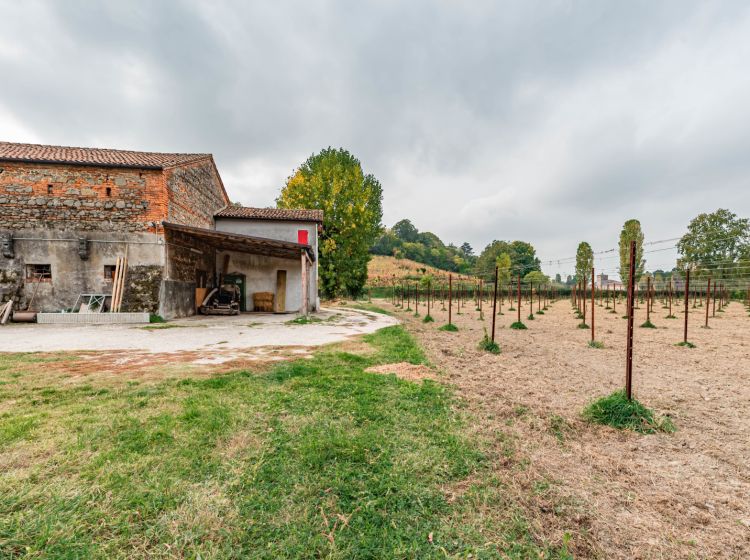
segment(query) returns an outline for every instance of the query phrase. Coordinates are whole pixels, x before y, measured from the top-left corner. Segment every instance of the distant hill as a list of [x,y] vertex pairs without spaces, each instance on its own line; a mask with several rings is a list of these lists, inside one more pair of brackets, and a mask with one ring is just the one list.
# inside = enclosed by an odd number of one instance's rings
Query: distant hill
[[[372,282],[377,278],[392,278],[395,274],[396,278],[411,277],[415,278],[427,274],[435,276],[446,276],[451,272],[437,268],[405,258],[399,259],[391,256],[373,255],[368,265],[368,277]],[[452,272],[455,278],[456,272]]]

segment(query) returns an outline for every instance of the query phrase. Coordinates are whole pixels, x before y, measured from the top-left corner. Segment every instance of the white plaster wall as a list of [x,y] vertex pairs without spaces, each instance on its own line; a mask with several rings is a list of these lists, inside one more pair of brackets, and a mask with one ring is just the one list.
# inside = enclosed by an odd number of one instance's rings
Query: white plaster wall
[[[225,255],[230,255],[230,260],[228,268],[228,274],[244,274],[246,278],[246,305],[248,311],[253,311],[252,296],[254,292],[276,292],[276,279],[278,270],[287,270],[286,289],[286,311],[297,311],[301,308],[302,302],[301,271],[301,259],[285,259],[228,251],[218,252],[217,259],[217,269],[222,270]],[[314,304],[312,297],[310,302]]]
[[[283,241],[298,242],[298,230],[303,229],[308,231],[308,239],[316,258],[310,269],[308,286],[310,306],[315,310],[320,308],[318,293],[318,246],[317,223],[289,221],[224,218],[215,218],[216,230]],[[237,254],[238,258],[246,267],[258,267],[253,273],[253,282],[252,282],[249,268],[245,271],[236,271],[246,274],[249,293],[246,298],[249,311],[251,307],[252,291],[275,291],[276,277],[276,270],[280,269],[287,270],[287,295],[286,306],[288,311],[295,311],[301,308],[301,264],[299,260],[295,261],[258,256]],[[223,259],[223,253],[217,256],[217,270],[221,270]],[[232,264],[235,256],[231,257],[229,273],[233,272]],[[251,264],[246,257],[255,257]],[[253,284],[257,281],[257,287]]]

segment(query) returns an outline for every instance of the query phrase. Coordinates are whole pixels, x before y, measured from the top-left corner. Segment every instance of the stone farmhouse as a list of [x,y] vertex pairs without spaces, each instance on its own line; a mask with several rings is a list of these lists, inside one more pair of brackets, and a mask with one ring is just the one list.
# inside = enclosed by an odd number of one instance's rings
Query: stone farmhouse
[[318,308],[317,271],[318,234],[322,227],[322,211],[245,208],[231,205],[212,155],[143,152],[107,149],[80,148],[0,142],[0,302],[14,299],[22,310],[33,295],[36,311],[55,312],[72,308],[80,294],[111,294],[116,260],[123,256],[128,257],[122,311],[146,311],[170,318],[195,314],[199,296],[220,283],[233,282],[241,287],[242,311],[253,311],[253,293],[273,292],[275,312],[304,312]]

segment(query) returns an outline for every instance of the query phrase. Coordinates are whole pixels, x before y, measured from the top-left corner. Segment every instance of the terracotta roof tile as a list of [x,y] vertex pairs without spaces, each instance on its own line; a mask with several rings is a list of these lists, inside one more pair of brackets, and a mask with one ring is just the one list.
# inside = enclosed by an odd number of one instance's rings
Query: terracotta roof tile
[[300,221],[323,222],[323,210],[297,209],[259,208],[233,206],[228,206],[217,213],[214,217],[227,218],[236,218],[266,220],[293,221]]
[[58,146],[4,142],[0,141],[0,160],[10,160],[107,166],[141,168],[167,168],[211,157],[211,154],[190,154],[143,152],[123,150]]

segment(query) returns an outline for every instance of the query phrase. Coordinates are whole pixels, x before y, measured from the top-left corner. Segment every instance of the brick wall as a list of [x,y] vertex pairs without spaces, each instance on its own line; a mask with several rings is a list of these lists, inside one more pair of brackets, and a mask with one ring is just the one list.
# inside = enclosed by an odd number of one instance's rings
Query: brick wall
[[165,170],[165,178],[168,194],[168,221],[179,224],[213,229],[214,225],[214,214],[226,206],[229,202],[212,161],[204,161]]
[[157,170],[114,169],[75,165],[15,163],[0,162],[0,230],[13,230],[37,227],[59,229],[98,230],[131,232],[151,230],[150,222],[161,220],[165,210],[166,202],[162,173]]

